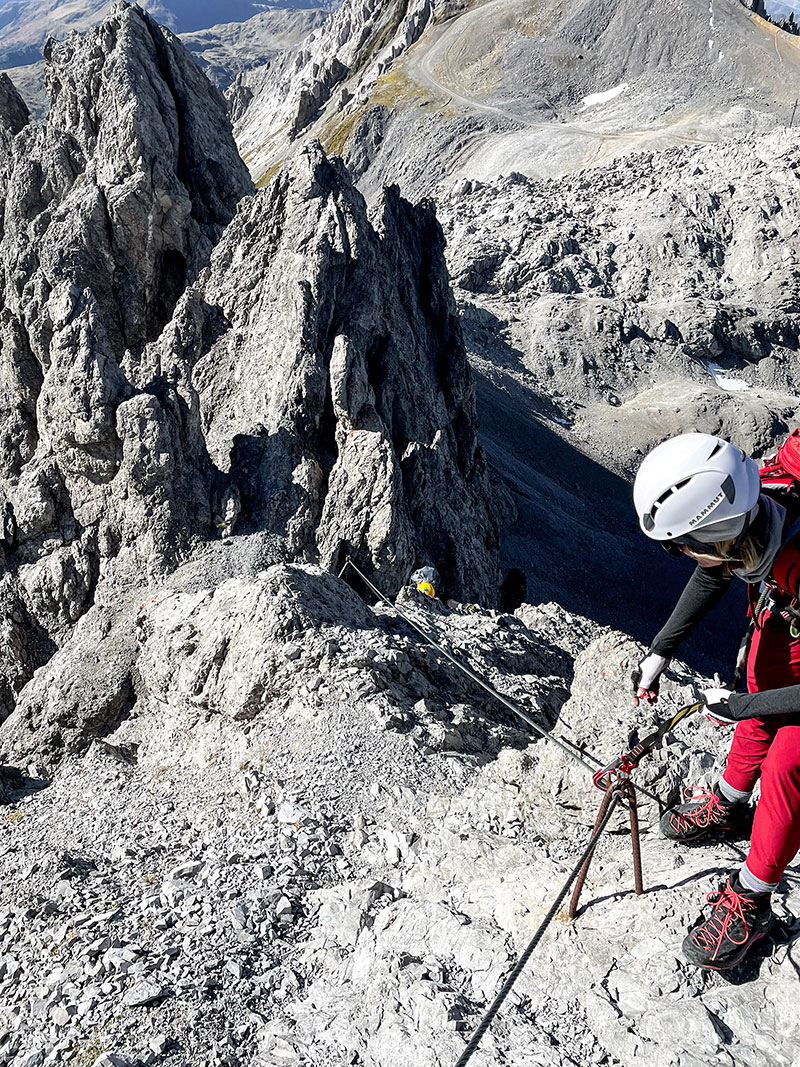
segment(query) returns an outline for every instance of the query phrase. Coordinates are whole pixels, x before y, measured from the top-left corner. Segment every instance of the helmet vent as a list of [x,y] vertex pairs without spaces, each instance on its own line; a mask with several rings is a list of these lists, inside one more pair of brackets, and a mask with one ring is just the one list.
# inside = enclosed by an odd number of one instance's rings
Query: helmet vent
[[653,510],[655,510],[663,505],[673,494],[681,489],[688,484],[691,479],[687,478],[668,488],[654,503]]
[[728,476],[723,483],[721,487],[729,503],[733,503],[736,495],[734,482],[731,476]]
[[709,460],[714,457],[717,453],[725,447],[725,442],[721,440],[717,440],[715,443],[713,448],[708,457]]

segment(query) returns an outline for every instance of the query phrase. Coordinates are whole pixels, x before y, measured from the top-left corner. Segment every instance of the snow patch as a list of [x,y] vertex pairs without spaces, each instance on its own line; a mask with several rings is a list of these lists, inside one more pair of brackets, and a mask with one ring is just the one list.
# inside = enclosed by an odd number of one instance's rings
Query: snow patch
[[727,377],[723,369],[718,365],[710,361],[706,361],[705,366],[712,376],[717,386],[722,389],[733,392],[745,391],[750,389],[751,385],[742,379]]
[[625,82],[614,88],[603,92],[588,95],[582,99],[582,109],[586,109],[595,105],[604,103],[618,96],[627,88],[629,83]]

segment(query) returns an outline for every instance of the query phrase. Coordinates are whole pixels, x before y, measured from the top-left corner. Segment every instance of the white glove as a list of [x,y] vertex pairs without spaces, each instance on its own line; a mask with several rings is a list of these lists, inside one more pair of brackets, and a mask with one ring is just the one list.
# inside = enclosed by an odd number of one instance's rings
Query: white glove
[[638,706],[641,700],[650,705],[655,704],[658,697],[660,680],[661,675],[669,665],[670,659],[650,652],[639,664],[637,669],[632,672],[633,696],[634,705]]
[[701,692],[706,705],[702,713],[706,719],[716,725],[733,725],[738,721],[734,716],[726,713],[729,699],[733,695],[733,691],[723,688],[710,688]]

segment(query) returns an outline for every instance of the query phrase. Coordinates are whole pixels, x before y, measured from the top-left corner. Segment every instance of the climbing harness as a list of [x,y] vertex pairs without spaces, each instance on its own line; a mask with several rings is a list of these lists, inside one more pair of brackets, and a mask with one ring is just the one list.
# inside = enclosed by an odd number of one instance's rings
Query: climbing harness
[[704,701],[698,701],[682,708],[659,724],[655,730],[607,766],[590,752],[566,738],[557,737],[545,730],[520,707],[459,661],[420,625],[404,613],[379,590],[348,556],[339,573],[340,579],[350,567],[382,603],[391,608],[400,618],[455,667],[543,737],[553,742],[591,774],[595,786],[605,791],[589,842],[529,944],[517,962],[454,1067],[465,1067],[574,883],[575,888],[569,906],[569,917],[574,918],[577,912],[580,895],[588,873],[595,849],[617,806],[621,805],[629,811],[633,856],[635,894],[641,895],[643,887],[636,790],[649,797],[662,807],[659,798],[631,780],[631,773],[644,757],[651,754],[674,727],[704,706]]

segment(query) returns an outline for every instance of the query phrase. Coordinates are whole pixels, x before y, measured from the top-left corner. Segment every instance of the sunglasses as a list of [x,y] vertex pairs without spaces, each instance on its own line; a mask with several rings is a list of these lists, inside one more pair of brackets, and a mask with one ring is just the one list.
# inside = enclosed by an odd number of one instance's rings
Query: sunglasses
[[683,535],[682,537],[663,541],[660,542],[665,551],[672,556],[677,557],[682,555],[682,547],[688,548],[694,553],[711,556],[717,558],[723,559],[714,549],[712,545],[701,542],[689,535]]

